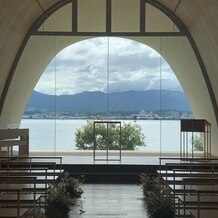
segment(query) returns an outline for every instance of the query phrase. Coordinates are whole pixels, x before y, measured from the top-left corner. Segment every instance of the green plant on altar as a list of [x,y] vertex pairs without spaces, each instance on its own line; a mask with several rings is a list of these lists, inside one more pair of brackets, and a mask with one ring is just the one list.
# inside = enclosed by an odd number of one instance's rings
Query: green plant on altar
[[[141,132],[141,128],[139,125],[130,123],[125,123],[122,125],[121,136],[121,143],[120,142],[120,129],[118,125],[114,124],[109,124],[108,130],[106,125],[102,124],[100,124],[96,125],[96,139],[97,149],[100,150],[105,150],[107,141],[110,147],[110,150],[119,150],[121,144],[123,150],[135,150],[136,146],[145,146],[145,142],[144,141],[145,137],[143,133]],[[93,121],[87,121],[87,124],[79,129],[77,129],[75,135],[76,135],[76,139],[75,140],[77,149],[82,150],[93,150],[94,140],[94,128]]]
[[48,218],[54,218],[58,217],[59,218],[63,217],[63,218],[67,217],[71,207],[76,206],[77,206],[77,199],[80,198],[83,192],[81,186],[84,180],[83,176],[79,176],[78,178],[73,178],[69,176],[69,173],[65,172],[58,183],[54,185],[52,185],[49,189],[49,194],[47,210],[47,214]]

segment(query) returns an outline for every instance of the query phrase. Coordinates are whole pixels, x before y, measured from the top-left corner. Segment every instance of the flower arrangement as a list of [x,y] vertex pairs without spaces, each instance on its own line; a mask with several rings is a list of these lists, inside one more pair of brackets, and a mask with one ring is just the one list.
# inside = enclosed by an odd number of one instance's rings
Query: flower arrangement
[[156,176],[149,174],[141,174],[141,180],[144,198],[146,203],[147,211],[150,218],[174,218],[175,214],[174,199],[169,188],[164,182],[162,179]]
[[148,192],[151,191],[155,190],[155,189],[159,188],[159,185],[156,183],[158,183],[157,178],[157,176],[153,174],[148,174],[142,173],[140,176],[140,180],[142,185],[143,193],[144,197],[148,197]]
[[82,176],[77,177],[79,178],[74,178],[70,177],[68,172],[65,172],[58,183],[56,184],[51,186],[49,190],[49,197],[48,201],[47,214],[48,218],[52,217],[53,218],[63,218],[67,217],[71,207],[76,206],[77,202],[77,199],[80,198],[83,192],[81,185],[84,181],[84,177]]
[[63,184],[65,187],[65,194],[70,196],[71,199],[75,199],[80,198],[83,193],[83,191],[81,187],[81,185],[84,181],[84,176],[80,176],[77,178],[69,177],[69,173],[65,172],[61,180],[60,184]]

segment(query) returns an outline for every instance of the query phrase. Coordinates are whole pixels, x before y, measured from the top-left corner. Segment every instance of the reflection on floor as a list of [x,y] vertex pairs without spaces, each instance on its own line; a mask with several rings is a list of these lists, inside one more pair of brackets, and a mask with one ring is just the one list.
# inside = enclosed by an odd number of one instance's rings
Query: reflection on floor
[[136,185],[122,185],[118,184],[114,185],[102,184],[85,184],[83,187],[84,193],[80,203],[82,207],[80,211],[80,207],[73,209],[70,213],[70,218],[104,218],[102,217],[120,218],[126,217],[133,218],[147,218],[145,207],[144,203],[142,199],[142,191],[140,186]]

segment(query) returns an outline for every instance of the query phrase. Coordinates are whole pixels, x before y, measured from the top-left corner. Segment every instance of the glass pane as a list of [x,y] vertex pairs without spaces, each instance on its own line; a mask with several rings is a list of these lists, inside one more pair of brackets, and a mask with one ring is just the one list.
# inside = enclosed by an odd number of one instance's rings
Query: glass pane
[[[87,125],[87,120],[91,121],[95,118],[115,120],[121,121],[123,130],[133,127],[139,126],[144,137],[144,142],[147,146],[138,145],[131,150],[160,153],[171,152],[178,152],[180,143],[179,139],[180,131],[180,124],[179,119],[192,117],[192,113],[187,99],[193,99],[197,92],[188,78],[199,80],[201,76],[193,52],[185,53],[191,48],[185,37],[154,37],[105,38],[107,37],[89,39],[74,37],[67,37],[33,36],[29,42],[21,59],[17,75],[31,82],[28,88],[35,85],[39,78],[41,78],[34,90],[40,93],[34,92],[25,111],[24,118],[20,127],[30,128],[30,151],[67,152],[82,148],[76,144],[76,131]],[[194,99],[198,105],[201,105],[201,99]],[[187,93],[187,98],[181,86],[180,81]],[[92,140],[88,146],[93,146]],[[20,84],[25,81],[21,79]],[[45,72],[40,76],[46,67]],[[159,53],[163,54],[162,58]]]
[[161,128],[162,144],[161,150],[163,153],[170,152],[175,152],[179,153],[180,149],[180,118],[189,118],[192,114],[191,109],[186,96],[177,78],[172,70],[164,58],[162,58],[161,61],[161,110],[162,124]]
[[111,118],[113,119],[122,121],[122,137],[125,142],[123,145],[123,150],[131,150],[151,152],[160,152],[160,122],[158,121],[159,117],[160,103],[160,55],[153,49],[146,45],[134,40],[119,38],[110,38],[110,54],[109,89],[109,109]]
[[54,155],[55,135],[55,100],[54,96],[55,92],[55,63],[54,59],[55,53],[55,37],[48,36],[44,37],[40,36],[33,36],[29,41],[24,51],[23,55],[28,54],[30,58],[23,58],[24,62],[20,62],[18,66],[28,68],[23,70],[23,72],[26,72],[25,81],[30,81],[27,87],[28,89],[27,93],[32,89],[34,89],[27,104],[21,124],[21,128],[29,128],[29,136],[30,152],[49,152]]
[[[93,131],[93,119],[101,117],[106,117],[107,113],[107,66],[107,38],[97,38],[76,42],[77,37],[60,37],[57,41],[57,46],[60,51],[57,55],[56,71],[57,71],[56,79],[57,109],[56,133],[57,147],[57,152],[69,152],[77,149],[78,150],[82,149],[77,140],[76,135],[77,130],[83,130],[80,128],[87,126],[88,122],[91,122],[89,130]],[[84,141],[84,147],[87,141],[87,147],[94,145],[88,139],[82,138]]]

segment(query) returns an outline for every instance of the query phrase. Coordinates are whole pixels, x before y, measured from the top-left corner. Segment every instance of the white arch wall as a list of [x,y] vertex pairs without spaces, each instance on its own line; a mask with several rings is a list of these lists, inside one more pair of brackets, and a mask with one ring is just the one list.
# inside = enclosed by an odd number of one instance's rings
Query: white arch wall
[[[35,0],[24,0],[20,1],[8,0],[1,0],[0,3],[0,63],[0,99],[2,96],[2,94],[13,63],[17,55],[21,45],[29,29],[33,23],[43,12]],[[60,0],[47,0],[45,1],[41,1],[43,8],[46,10],[54,4]]]
[[[9,124],[20,123],[25,107],[32,92],[41,75],[48,64],[58,52],[67,46],[82,40],[87,39],[87,37],[67,37],[59,36],[61,37],[49,36],[32,36],[22,56],[14,76],[7,96],[3,110],[3,115],[0,120],[1,128],[7,128]],[[162,46],[160,37],[127,37],[129,38],[145,44],[153,48],[160,53],[162,53],[163,56],[170,65],[174,71],[187,95],[196,119],[197,118],[204,118],[211,122],[213,127],[216,126],[215,117],[209,95],[200,69],[196,59],[189,43],[185,37],[162,37]],[[217,132],[215,128],[213,128],[212,137],[212,147],[214,153],[218,153],[216,149]]]
[[29,41],[22,55],[20,60],[9,88],[7,96],[5,102],[0,120],[0,129],[7,128],[10,126],[19,126],[20,122],[22,118],[25,107],[30,97],[33,90],[41,75],[44,71],[46,67],[54,57],[56,53],[61,50],[68,45],[72,44],[84,39],[79,37],[61,39],[61,37],[49,36],[32,36]]

